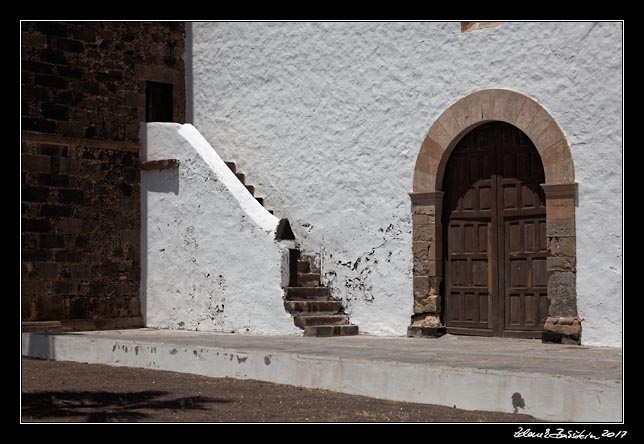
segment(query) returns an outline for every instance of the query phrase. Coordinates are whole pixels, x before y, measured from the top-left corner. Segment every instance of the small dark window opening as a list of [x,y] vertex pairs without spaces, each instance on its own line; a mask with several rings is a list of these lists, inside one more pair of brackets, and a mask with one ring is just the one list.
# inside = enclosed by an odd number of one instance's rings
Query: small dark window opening
[[173,122],[173,85],[164,83],[150,81],[146,81],[146,122]]

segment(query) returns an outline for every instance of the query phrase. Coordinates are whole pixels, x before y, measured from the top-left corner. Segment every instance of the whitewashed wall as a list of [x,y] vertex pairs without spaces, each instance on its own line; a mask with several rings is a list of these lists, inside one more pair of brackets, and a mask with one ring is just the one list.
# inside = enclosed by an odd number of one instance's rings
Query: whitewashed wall
[[509,88],[532,97],[548,109],[563,129],[571,145],[579,189],[577,214],[578,256],[578,304],[583,323],[583,343],[612,346],[622,345],[622,25],[618,23],[503,23],[500,27],[461,34],[459,22],[399,23],[210,23],[193,23],[190,37],[192,56],[187,60],[193,123],[227,160],[235,160],[279,217],[288,217],[304,251],[320,255],[324,277],[345,302],[352,317],[363,333],[404,335],[412,310],[412,271],[410,203],[407,192],[411,191],[414,162],[430,124],[452,103],[477,89]]
[[142,127],[143,152],[141,161],[179,159],[179,169],[142,171],[141,184],[142,224],[142,309],[146,327],[267,334],[295,334],[302,331],[295,327],[290,315],[283,309],[282,286],[288,283],[288,242],[274,241],[278,221],[255,200],[193,126],[170,123],[150,123]]

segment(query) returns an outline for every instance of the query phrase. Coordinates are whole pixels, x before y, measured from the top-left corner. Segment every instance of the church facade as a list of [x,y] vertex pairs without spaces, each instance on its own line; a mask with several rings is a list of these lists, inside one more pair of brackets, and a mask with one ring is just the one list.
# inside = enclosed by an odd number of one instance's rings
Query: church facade
[[[173,30],[182,38],[179,63],[164,65],[165,76],[149,67],[135,70],[144,81],[129,100],[142,109],[130,121],[174,121],[193,125],[147,124],[130,142],[142,149],[133,183],[141,189],[141,209],[127,229],[135,231],[132,263],[140,267],[140,283],[134,275],[125,315],[151,327],[300,335],[288,313],[305,333],[317,324],[337,326],[327,332],[380,335],[440,336],[445,333],[530,338],[606,346],[621,346],[624,295],[622,287],[623,175],[623,24],[616,22],[466,22],[191,22]],[[238,236],[248,220],[266,230],[275,244]],[[74,315],[62,307],[59,318],[106,318],[98,310]],[[52,259],[37,258],[25,268],[23,228],[23,274]],[[124,288],[117,275],[103,287]],[[241,188],[231,182],[232,176],[251,184]],[[57,299],[54,281],[46,298]],[[247,202],[259,200],[272,214]],[[39,286],[26,297],[37,302]],[[184,294],[172,282],[193,288]],[[243,247],[247,256],[226,251]],[[152,102],[154,117],[143,116]],[[70,287],[75,299],[86,297]],[[38,256],[38,243],[28,253]],[[94,291],[90,275],[86,291]],[[357,326],[339,331],[337,325]],[[231,171],[219,168],[226,160]]]

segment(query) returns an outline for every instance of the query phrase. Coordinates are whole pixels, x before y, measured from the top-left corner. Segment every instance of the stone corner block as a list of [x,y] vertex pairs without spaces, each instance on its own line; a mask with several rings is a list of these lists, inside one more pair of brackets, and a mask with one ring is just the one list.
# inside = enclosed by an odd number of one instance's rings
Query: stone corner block
[[440,320],[439,315],[432,313],[419,313],[421,314],[416,314],[412,316],[412,322],[411,327],[429,327],[434,328],[443,327],[443,326]]
[[429,295],[425,296],[421,295],[415,295],[414,302],[414,314],[439,313],[440,311],[440,296],[436,295]]
[[543,338],[544,342],[562,342],[565,340],[580,343],[581,334],[582,328],[580,319],[576,317],[568,316],[564,317],[547,317],[544,327],[544,334]]

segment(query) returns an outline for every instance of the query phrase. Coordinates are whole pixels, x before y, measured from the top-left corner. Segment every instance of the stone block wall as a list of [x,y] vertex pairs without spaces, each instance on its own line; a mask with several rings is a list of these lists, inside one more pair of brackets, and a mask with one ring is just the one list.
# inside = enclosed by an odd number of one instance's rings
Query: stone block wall
[[140,196],[138,184],[140,179],[138,152],[32,141],[27,139],[22,144],[22,298],[23,320],[34,321],[125,317],[140,316],[139,299],[139,256]]
[[145,120],[145,81],[153,81],[173,84],[175,93],[174,108],[174,121],[185,122],[185,69],[184,65],[185,35],[184,24],[175,22],[25,22],[22,26],[22,130],[79,138],[138,141],[139,123]]
[[[441,316],[442,303],[440,289],[442,278],[442,231],[441,220],[443,191],[429,192],[409,193],[412,201],[413,243],[412,249],[413,255],[413,274],[414,304],[412,322],[408,329],[408,335],[412,336],[428,334],[433,337],[442,333],[433,330],[442,327]],[[432,329],[430,332],[423,329]]]
[[173,119],[179,122],[185,121],[184,23],[130,22],[23,22],[22,27],[22,301],[23,327],[32,328],[55,320],[63,329],[113,328],[142,325],[140,307],[140,147],[138,136],[140,123],[145,121],[145,92],[146,80],[173,84]]

